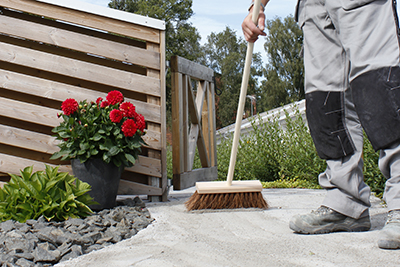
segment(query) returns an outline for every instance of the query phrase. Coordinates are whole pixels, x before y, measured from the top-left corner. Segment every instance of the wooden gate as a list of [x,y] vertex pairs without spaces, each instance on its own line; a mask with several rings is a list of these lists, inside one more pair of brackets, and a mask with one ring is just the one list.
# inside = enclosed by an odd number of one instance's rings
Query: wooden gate
[[[173,182],[174,190],[181,190],[193,186],[198,181],[208,181],[217,179],[216,129],[215,118],[214,84],[213,81],[213,70],[201,65],[180,57],[176,56],[171,58],[172,84],[172,115],[173,169]],[[201,162],[202,168],[193,170],[193,165],[195,156],[196,148]]]

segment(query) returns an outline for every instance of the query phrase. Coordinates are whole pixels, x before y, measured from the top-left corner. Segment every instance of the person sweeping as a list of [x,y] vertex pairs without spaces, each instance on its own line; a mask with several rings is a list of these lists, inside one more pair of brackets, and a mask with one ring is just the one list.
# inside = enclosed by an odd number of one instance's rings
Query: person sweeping
[[[363,146],[363,129],[374,149],[380,150],[379,163],[380,170],[387,179],[384,196],[389,211],[386,223],[379,235],[378,246],[384,249],[400,249],[400,47],[398,19],[395,0],[299,0],[296,7],[295,17],[304,34],[304,51],[306,114],[310,132],[319,156],[327,162],[327,169],[319,175],[319,185],[326,190],[326,196],[321,206],[310,214],[294,216],[290,221],[289,226],[294,232],[302,234],[321,234],[339,231],[368,231],[371,226],[369,211],[371,189],[364,183],[362,154]],[[255,42],[259,36],[265,36],[264,28],[265,20],[264,8],[269,1],[263,0],[258,19],[258,28],[252,21],[252,5],[247,16],[242,23],[242,28],[246,41]]]

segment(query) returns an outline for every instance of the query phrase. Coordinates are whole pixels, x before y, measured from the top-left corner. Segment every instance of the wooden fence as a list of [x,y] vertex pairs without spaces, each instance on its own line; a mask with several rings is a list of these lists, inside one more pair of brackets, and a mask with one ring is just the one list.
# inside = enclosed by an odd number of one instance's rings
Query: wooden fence
[[[173,177],[173,182],[174,190],[181,190],[193,186],[198,181],[209,181],[217,179],[217,167],[215,110],[213,72],[214,70],[174,55],[171,59],[172,83],[172,109]],[[193,165],[195,156],[196,148],[201,162],[202,168],[193,170]]]
[[86,99],[95,101],[99,97],[105,97],[109,91],[120,90],[126,98],[136,106],[136,110],[145,117],[147,124],[147,134],[143,137],[149,146],[145,148],[137,163],[123,173],[118,194],[131,195],[148,195],[152,201],[167,200],[166,149],[165,80],[165,27],[164,22],[108,8],[88,4],[72,0],[0,0],[0,169],[0,174],[17,173],[24,167],[34,165],[35,170],[44,169],[44,164],[61,165],[60,170],[71,172],[70,162],[49,160],[52,153],[59,151],[51,131],[61,121],[57,117],[62,101],[68,98],[74,98],[79,101]]

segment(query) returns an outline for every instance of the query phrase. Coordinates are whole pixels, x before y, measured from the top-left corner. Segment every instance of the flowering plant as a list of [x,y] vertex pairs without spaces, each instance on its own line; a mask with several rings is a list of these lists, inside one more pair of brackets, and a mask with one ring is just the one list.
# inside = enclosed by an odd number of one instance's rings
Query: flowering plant
[[56,134],[57,139],[61,140],[59,146],[60,150],[52,155],[51,159],[61,158],[61,160],[78,159],[83,163],[90,158],[102,158],[104,162],[108,163],[112,162],[118,167],[122,165],[128,167],[133,165],[141,152],[141,148],[145,143],[142,137],[145,133],[145,121],[143,115],[137,113],[133,104],[129,102],[124,102],[124,97],[122,93],[118,91],[112,91],[107,94],[106,99],[99,98],[94,102],[89,102],[85,100],[79,103],[74,99],[70,98],[65,100],[61,106],[62,112],[58,116],[64,118],[60,125],[51,130]]

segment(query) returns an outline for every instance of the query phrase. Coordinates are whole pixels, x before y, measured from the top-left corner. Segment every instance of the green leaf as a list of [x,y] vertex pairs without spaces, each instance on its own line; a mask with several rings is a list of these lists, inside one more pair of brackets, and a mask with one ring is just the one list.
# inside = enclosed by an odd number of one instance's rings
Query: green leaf
[[111,147],[111,148],[108,153],[109,153],[109,156],[114,156],[118,154],[121,150],[121,149],[116,146],[115,146]]
[[109,151],[113,145],[112,146],[111,140],[110,142],[108,138],[105,143],[99,145],[99,148],[102,150]]
[[118,136],[120,134],[121,130],[119,128],[115,128],[117,129],[114,129],[113,135],[116,136]]
[[71,132],[67,131],[63,131],[58,133],[60,137],[64,139],[65,138],[70,138],[71,136]]
[[80,143],[80,149],[83,150],[88,150],[90,147],[89,143]]
[[22,171],[20,171],[22,177],[26,179],[29,179],[31,176],[33,170],[33,166],[29,166],[27,167]]
[[[6,195],[4,191],[2,191],[4,190],[0,188],[0,202],[5,200]],[[1,206],[0,209],[1,211]]]
[[92,140],[97,142],[98,141],[102,139],[104,137],[98,132],[93,136]]
[[104,153],[103,156],[103,161],[107,163],[108,163],[112,160],[111,159],[107,154],[108,153]]
[[34,186],[33,187],[29,180],[25,180],[20,177],[17,177],[19,184],[19,186],[25,189],[30,195],[31,196],[36,196],[38,193]]
[[16,206],[19,210],[20,209],[27,211],[32,212],[32,208],[31,205],[30,205],[27,203],[22,203]]
[[64,152],[60,151],[56,152],[50,157],[51,160],[60,158],[61,157],[65,154]]
[[130,163],[135,164],[135,160],[136,161],[134,157],[130,154],[125,154],[125,157]]

